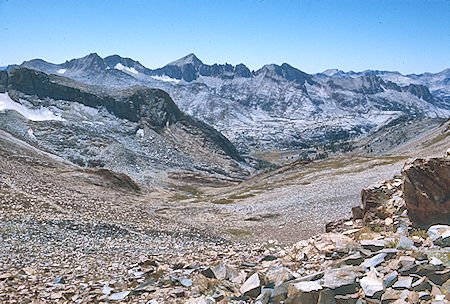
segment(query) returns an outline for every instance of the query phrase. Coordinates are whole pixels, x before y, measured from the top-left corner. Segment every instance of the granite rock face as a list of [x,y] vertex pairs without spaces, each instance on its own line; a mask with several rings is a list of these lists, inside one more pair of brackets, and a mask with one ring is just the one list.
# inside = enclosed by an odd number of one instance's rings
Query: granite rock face
[[417,159],[411,162],[406,163],[402,170],[403,184],[403,196],[405,200],[409,216],[413,223],[423,226],[429,226],[435,224],[450,224],[450,158],[431,158],[429,159]]

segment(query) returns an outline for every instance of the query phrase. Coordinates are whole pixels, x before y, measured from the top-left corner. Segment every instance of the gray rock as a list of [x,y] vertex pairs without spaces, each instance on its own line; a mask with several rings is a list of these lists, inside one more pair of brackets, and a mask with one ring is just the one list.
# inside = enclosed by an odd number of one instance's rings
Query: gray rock
[[130,293],[130,291],[122,291],[124,292],[120,292],[112,294],[108,297],[109,300],[113,300],[120,301],[124,300]]
[[419,296],[419,299],[424,301],[428,301],[431,300],[431,296],[429,292],[424,291],[420,291],[418,292]]
[[221,263],[211,268],[212,271],[215,277],[216,278],[220,280],[224,280],[227,276],[227,266],[223,263]]
[[106,295],[112,294],[111,293],[113,289],[114,288],[112,288],[107,285],[105,285],[102,289],[102,293]]
[[379,293],[384,290],[384,285],[382,280],[373,275],[370,275],[370,273],[366,276],[360,280],[360,284],[366,296],[371,297],[372,297],[377,293]]
[[337,304],[336,300],[335,299],[335,294],[332,290],[328,289],[324,289],[319,292],[319,296],[317,304]]
[[438,233],[442,230],[445,230],[450,229],[450,226],[446,225],[432,225],[434,226],[429,227],[427,231],[427,233],[431,240],[436,240],[437,238]]
[[416,266],[415,262],[416,260],[415,258],[408,256],[401,256],[399,259],[399,264],[402,268],[398,271],[401,273],[411,272],[409,271],[415,266]]
[[288,282],[286,282],[276,287],[275,286],[272,297],[272,302],[275,303],[280,303],[280,302],[285,300],[287,296],[288,292],[288,286],[292,283]]
[[298,291],[305,292],[318,291],[322,289],[322,288],[321,284],[317,281],[310,281],[306,282],[299,282],[290,284],[290,286],[292,286]]
[[268,304],[273,295],[273,289],[263,288],[260,295],[256,298],[255,303],[256,304]]
[[434,266],[439,266],[443,264],[443,262],[441,260],[436,257],[432,257],[429,261],[429,265],[430,264]]
[[56,284],[65,284],[65,278],[63,277],[57,277],[54,281],[53,283]]
[[360,243],[363,247],[363,248],[368,249],[372,251],[378,251],[384,248],[387,242],[386,241],[381,239],[382,240],[361,240]]
[[392,287],[395,289],[410,289],[412,284],[413,278],[408,276],[399,276],[397,281]]
[[415,248],[414,243],[414,241],[405,236],[401,235],[398,240],[398,242],[396,248],[407,250],[414,248]]
[[337,294],[346,294],[350,293],[355,292],[358,286],[356,282],[356,278],[360,277],[360,272],[356,271],[352,268],[341,268],[337,269],[332,269],[325,271],[324,276],[322,280],[321,279],[323,288],[328,288],[332,290]]
[[207,278],[214,279],[216,278],[214,273],[210,267],[203,267],[205,268],[201,269],[200,273],[206,277]]
[[385,258],[388,255],[385,253],[380,253],[368,259],[363,262],[362,267],[368,269],[372,267],[375,267],[384,262]]
[[383,303],[390,303],[401,298],[402,294],[402,291],[398,290],[395,290],[391,288],[388,288],[383,294],[381,297],[382,304]]
[[242,286],[241,285],[240,291],[243,296],[247,296],[252,298],[256,298],[261,292],[261,282],[258,273],[255,273],[247,279]]
[[192,285],[192,280],[184,278],[181,278],[179,281],[182,286],[187,287],[191,287]]
[[356,304],[359,299],[359,293],[354,293],[356,294],[338,295],[336,295],[335,298],[336,303],[339,304]]
[[418,280],[412,283],[411,288],[415,291],[421,291],[430,290],[431,288],[431,286],[426,277],[423,277]]
[[284,266],[280,265],[272,266],[271,265],[265,273],[265,278],[267,283],[274,283],[274,286],[278,286],[285,282],[293,279],[294,277],[289,269]]
[[384,280],[383,278],[383,283],[386,288],[390,287],[391,286],[397,281],[398,277],[398,273],[395,271],[393,271],[385,275]]
[[364,258],[362,254],[359,251],[355,253],[346,257],[343,259],[342,260],[345,264],[350,265],[356,266],[361,264],[364,260]]
[[[432,239],[433,243],[439,246],[446,247],[450,246],[450,226],[444,225],[438,225],[441,226],[433,236],[431,239]],[[446,227],[441,227],[444,226]]]

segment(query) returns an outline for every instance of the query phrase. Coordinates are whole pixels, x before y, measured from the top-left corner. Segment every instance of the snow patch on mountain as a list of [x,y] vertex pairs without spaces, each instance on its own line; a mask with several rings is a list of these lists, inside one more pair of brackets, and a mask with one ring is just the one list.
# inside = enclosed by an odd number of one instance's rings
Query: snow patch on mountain
[[159,76],[155,75],[157,76],[152,76],[150,77],[156,80],[167,82],[172,82],[176,83],[180,82],[180,80],[173,78],[170,77],[166,75]]
[[52,120],[61,121],[63,120],[60,116],[56,115],[50,110],[42,106],[37,109],[32,109],[20,103],[16,102],[9,97],[8,93],[0,93],[0,111],[13,110],[19,113],[27,119],[34,121],[43,121]]
[[121,64],[122,63],[117,63],[114,67],[114,69],[120,70],[124,72],[131,73],[135,75],[139,74],[139,73],[136,69],[132,67],[128,67]]
[[68,70],[66,69],[58,69],[57,72],[59,74],[63,74]]

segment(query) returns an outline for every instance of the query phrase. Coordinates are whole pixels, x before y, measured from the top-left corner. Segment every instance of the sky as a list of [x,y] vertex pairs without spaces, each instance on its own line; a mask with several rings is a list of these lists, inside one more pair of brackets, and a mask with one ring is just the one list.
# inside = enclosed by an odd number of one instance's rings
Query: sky
[[160,67],[189,53],[194,53],[206,64],[218,63],[245,64],[251,69],[257,69],[265,64],[286,62],[308,73],[315,73],[331,68],[359,71],[368,69],[395,70],[405,73],[437,72],[450,67],[450,0],[302,0],[207,0],[203,1],[95,0],[62,1],[58,0],[0,0],[0,66],[21,62],[35,58],[41,58],[54,63],[59,63],[95,52],[103,57],[114,54],[132,58],[151,68]]

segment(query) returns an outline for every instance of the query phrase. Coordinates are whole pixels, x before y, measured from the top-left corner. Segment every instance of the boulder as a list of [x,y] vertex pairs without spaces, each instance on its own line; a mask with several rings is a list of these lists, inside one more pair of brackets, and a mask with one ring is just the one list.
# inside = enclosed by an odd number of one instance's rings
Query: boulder
[[265,275],[266,283],[274,283],[274,286],[278,286],[285,282],[293,279],[294,277],[291,271],[286,267],[282,265],[272,265],[266,270]]
[[347,253],[351,251],[356,251],[362,247],[355,241],[349,237],[342,234],[336,233],[326,233],[319,236],[318,240],[316,241],[315,246],[319,252],[323,253],[328,254],[336,252],[341,253]]
[[450,246],[450,226],[446,225],[434,225],[429,228],[427,232],[434,244],[441,246]]
[[291,303],[292,304],[296,303],[297,304],[309,304],[318,302],[319,295],[319,291],[323,289],[320,283],[316,281],[308,281],[306,282],[301,282],[290,284],[288,287],[288,297],[285,303],[287,304]]
[[397,281],[392,287],[395,289],[407,289],[411,288],[412,283],[413,279],[412,277],[406,276],[399,276]]
[[387,255],[386,253],[379,253],[374,256],[370,258],[365,260],[361,266],[367,269],[370,269],[371,267],[375,267],[384,262]]
[[330,269],[325,271],[324,276],[322,280],[322,286],[329,289],[333,290],[337,294],[344,295],[350,293],[356,292],[359,286],[356,280],[361,274],[359,268],[353,267],[343,267],[345,268]]
[[240,291],[243,296],[247,296],[253,298],[255,298],[260,295],[261,291],[261,281],[259,277],[258,273],[255,273],[247,279],[242,286],[241,285]]
[[408,216],[414,224],[425,227],[428,227],[435,224],[450,224],[450,158],[432,158],[428,159],[417,159],[411,162],[407,162],[402,169],[403,189],[403,196],[405,200],[408,211]]

